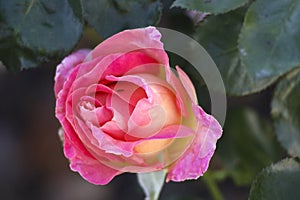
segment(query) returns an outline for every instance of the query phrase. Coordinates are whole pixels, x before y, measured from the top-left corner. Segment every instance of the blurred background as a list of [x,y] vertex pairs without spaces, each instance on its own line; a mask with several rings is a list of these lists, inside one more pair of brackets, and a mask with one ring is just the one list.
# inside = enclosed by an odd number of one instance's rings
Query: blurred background
[[[135,174],[124,174],[114,178],[112,182],[105,186],[95,186],[82,179],[78,174],[71,171],[68,166],[68,161],[64,156],[61,142],[57,134],[60,125],[54,115],[55,105],[55,99],[53,91],[55,69],[60,60],[43,63],[40,67],[19,72],[7,72],[1,65],[0,74],[0,200],[92,200],[143,199],[144,195],[142,190],[138,185]],[[187,181],[183,183],[169,183],[164,186],[161,195],[161,200],[209,200],[214,199],[212,193],[222,192],[224,199],[235,200],[247,199],[252,181],[255,176],[262,168],[275,161],[279,160],[283,155],[282,151],[275,139],[270,122],[270,104],[274,86],[271,86],[259,93],[242,97],[228,97],[228,110],[223,137],[219,140],[216,154],[212,160],[208,174],[195,181]],[[171,28],[188,34],[193,31],[195,20],[184,10],[177,8],[164,10],[159,26]],[[200,103],[209,113],[210,107],[209,97],[204,85],[198,76],[193,75],[192,71],[186,71],[192,78],[197,90]],[[76,48],[93,48],[102,40],[92,28],[86,26],[83,37]],[[184,69],[188,68],[189,64],[174,55],[170,55],[171,65],[178,64]],[[173,1],[165,1],[164,4],[168,5]]]

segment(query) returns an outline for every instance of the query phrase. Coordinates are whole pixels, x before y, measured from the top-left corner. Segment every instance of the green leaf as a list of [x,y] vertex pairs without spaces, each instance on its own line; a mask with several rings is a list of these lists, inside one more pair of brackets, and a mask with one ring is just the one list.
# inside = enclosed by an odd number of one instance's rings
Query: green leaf
[[83,28],[80,2],[77,0],[54,0],[50,1],[46,0],[0,0],[0,58],[9,69],[14,70],[24,69],[37,66],[41,62],[54,58],[61,58],[71,51],[80,38]]
[[156,24],[160,18],[162,6],[159,0],[100,0],[82,0],[83,7],[84,11],[84,17],[89,24],[96,29],[99,34],[105,38],[110,36],[125,29],[129,29],[134,28],[143,27]]
[[143,189],[146,196],[145,200],[158,200],[159,196],[160,193],[164,183],[166,174],[167,173],[166,170],[163,170],[154,172],[146,173],[138,173],[137,175],[138,177],[138,181],[140,185]]
[[250,193],[249,200],[299,200],[300,194],[299,186],[300,184],[300,163],[293,159],[285,159],[281,161],[264,169],[256,178],[252,185]]
[[224,129],[224,133],[218,145],[216,152],[224,168],[233,179],[237,185],[247,185],[251,183],[255,176],[261,169],[280,157],[280,148],[273,133],[272,127],[270,122],[260,116],[251,109],[240,108],[235,110],[229,110],[228,112]]
[[240,36],[239,41],[239,50],[242,62],[254,81],[267,81],[270,85],[269,79],[275,81],[280,76],[292,69],[300,65],[300,28],[299,24],[300,14],[300,1],[296,0],[256,0],[250,7],[247,12]]
[[274,121],[274,125],[277,137],[283,147],[287,150],[290,155],[300,157],[300,68],[297,68],[282,79],[276,87],[274,97],[272,101],[272,114]]
[[244,65],[240,62],[237,44],[238,36],[240,32],[242,25],[246,8],[240,8],[240,9],[224,14],[213,16],[208,17],[196,30],[194,34],[195,39],[200,42],[209,53],[218,67],[222,76],[226,88],[226,92],[231,95],[243,95],[259,91],[266,87],[269,83],[273,81],[272,79],[261,81],[255,81],[250,75]]
[[249,1],[247,0],[224,0],[220,1],[210,0],[177,0],[173,3],[172,7],[179,7],[187,9],[196,10],[202,12],[206,12],[215,14],[224,13],[242,6],[243,5],[244,5]]

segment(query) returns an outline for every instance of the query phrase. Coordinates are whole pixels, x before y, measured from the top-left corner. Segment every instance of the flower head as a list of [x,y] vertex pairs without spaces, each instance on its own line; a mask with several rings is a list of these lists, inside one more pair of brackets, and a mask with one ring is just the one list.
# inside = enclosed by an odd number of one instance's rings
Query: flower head
[[92,50],[80,50],[66,57],[57,68],[55,79],[56,109],[56,116],[62,125],[64,138],[64,154],[69,159],[71,169],[80,173],[82,177],[94,184],[106,184],[116,175],[126,172],[150,172],[164,169],[168,170],[167,180],[180,181],[197,178],[205,172],[216,147],[217,140],[222,134],[221,126],[212,116],[205,113],[201,107],[197,105],[197,97],[193,84],[185,73],[177,66],[177,74],[170,69],[168,57],[160,40],[161,35],[157,29],[152,27],[137,29],[127,30],[110,37]]

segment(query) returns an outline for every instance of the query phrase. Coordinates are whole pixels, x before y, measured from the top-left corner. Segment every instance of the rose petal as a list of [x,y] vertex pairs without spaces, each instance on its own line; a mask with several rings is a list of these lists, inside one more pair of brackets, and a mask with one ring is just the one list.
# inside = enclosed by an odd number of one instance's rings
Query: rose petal
[[76,78],[79,69],[78,67],[71,71],[69,77],[64,84],[63,90],[57,95],[56,116],[59,120],[64,130],[64,153],[66,157],[70,160],[70,168],[74,171],[78,172],[88,181],[95,184],[99,184],[104,185],[111,181],[113,177],[121,173],[120,171],[110,168],[96,160],[93,155],[89,152],[83,144],[82,141],[74,130],[72,126],[66,118],[65,115],[66,109],[65,105],[67,100],[68,94],[73,83]]
[[[117,142],[120,140],[116,140],[108,135],[102,135],[105,137],[103,141],[98,141],[94,134],[92,133],[91,128],[90,129],[91,125],[92,124],[84,122],[78,118],[76,118],[77,126],[76,124],[77,129],[76,131],[79,135],[80,140],[82,141],[90,154],[97,160],[101,163],[107,166],[120,171],[125,172],[123,168],[129,166],[139,166],[143,164],[144,163],[143,159],[135,156],[132,157],[131,156],[129,160],[128,157],[122,156],[118,153],[116,154],[112,153],[108,153],[111,151],[106,151],[106,148],[111,150],[113,147],[106,145],[111,143],[112,142]],[[125,144],[126,147],[131,144]],[[122,151],[122,149],[118,149],[118,151]],[[97,128],[99,127],[94,127]]]
[[[137,87],[143,88],[147,95],[148,99],[144,98],[139,101],[136,105],[128,121],[128,134],[136,138],[145,138],[149,137],[164,127],[173,124],[179,124],[181,120],[181,117],[177,107],[176,100],[173,90],[168,84],[168,83],[162,80],[157,77],[150,74],[137,74],[133,75],[128,75],[120,77],[110,76],[105,77],[109,80],[117,82],[114,88],[118,90],[122,89],[127,81],[129,85],[132,83]],[[135,89],[133,86],[130,91],[125,90],[121,93],[117,93],[118,96],[122,96],[127,104],[129,104],[132,95],[134,95]],[[112,95],[112,109],[118,106],[114,97],[116,95]],[[124,115],[128,116],[130,110],[119,112]],[[122,106],[123,108],[127,106]]]
[[126,134],[118,125],[115,121],[110,121],[106,123],[101,127],[101,130],[115,139],[120,140],[124,140],[124,137]]
[[94,124],[94,125],[101,126],[105,123],[111,120],[113,116],[112,117],[112,112],[104,106],[102,107],[95,108],[92,110],[87,109],[83,106],[80,106],[80,114],[83,119],[83,120],[88,121]]
[[125,142],[121,140],[117,140],[112,137],[104,132],[98,127],[95,126],[90,123],[87,122],[87,124],[92,132],[93,135],[97,140],[99,144],[98,147],[103,150],[107,153],[109,153],[117,155],[122,155],[126,157],[129,157],[133,155],[133,149],[136,144],[136,142]]
[[[112,56],[104,57],[99,57],[93,60],[86,62],[84,62],[77,66],[78,70],[76,76],[73,80],[73,89],[75,90],[78,88],[87,88],[91,86],[93,86],[99,83],[100,78],[101,78],[106,66],[113,62],[116,58],[120,56],[121,55],[110,55]],[[72,74],[70,74],[70,76],[75,76]],[[100,66],[105,66],[103,67]]]
[[141,73],[145,72],[150,73],[157,75],[160,71],[160,68],[155,66],[161,66],[159,65],[158,65],[156,60],[143,52],[137,51],[138,52],[133,51],[135,52],[129,52],[125,54],[123,54],[113,60],[113,62],[109,64],[102,75],[102,77],[104,77],[108,75],[120,76],[126,74],[132,74]]
[[126,157],[128,157],[132,156],[134,152],[133,150],[136,145],[142,142],[147,140],[164,139],[182,138],[190,136],[195,132],[190,128],[177,125],[170,126],[163,128],[160,132],[156,134],[151,137],[142,139],[137,141],[124,141],[116,139],[108,135],[99,128],[95,126],[90,123],[88,123],[88,125],[94,136],[98,141],[99,145],[98,147],[108,153],[109,153],[117,155],[122,155]]
[[203,174],[207,169],[211,158],[213,154],[216,147],[216,141],[220,138],[222,133],[222,129],[216,119],[209,115],[204,112],[201,107],[195,105],[194,110],[198,120],[199,120],[198,125],[198,130],[193,142],[183,155],[170,169],[168,173],[167,180],[178,181],[183,181],[189,179],[196,179],[203,175]]
[[[141,58],[140,52],[131,52],[129,56],[120,54],[114,54],[107,56],[103,58],[98,56],[95,60],[90,61],[87,63],[82,63],[79,70],[75,81],[73,85],[74,90],[81,87],[88,87],[97,83],[108,85],[112,83],[112,80],[105,79],[108,75],[121,76],[127,73],[153,73],[157,76],[163,76],[164,72],[163,67],[154,60],[148,57],[144,58],[145,57]],[[124,55],[128,60],[131,60],[131,62],[122,62],[118,59],[123,59]]]
[[186,88],[183,85],[179,77],[177,77],[173,71],[169,68],[166,68],[166,76],[168,83],[172,86],[175,91],[176,96],[177,100],[177,106],[179,109],[182,116],[182,124],[187,126],[193,128],[197,125],[197,120],[194,113],[192,106],[193,101],[190,98]]
[[98,185],[104,185],[111,181],[115,176],[121,174],[122,172],[115,169],[109,167],[103,164],[97,160],[91,157],[85,156],[82,152],[81,150],[76,148],[77,146],[73,146],[68,138],[65,138],[64,149],[66,153],[66,157],[70,160],[70,167],[73,171],[78,172],[79,172],[82,177],[89,182]]
[[176,96],[177,100],[178,108],[179,106],[182,115],[186,117],[191,115],[188,110],[187,106],[189,101],[188,100],[187,93],[180,80],[175,74],[168,66],[166,69],[166,79],[168,83],[172,86],[175,91]]
[[178,73],[179,77],[180,80],[185,89],[193,103],[197,104],[197,97],[195,89],[193,84],[189,78],[183,70],[178,66],[176,66],[176,69]]
[[161,131],[149,138],[148,139],[148,140],[155,139],[160,139],[177,138],[182,138],[186,137],[191,136],[194,134],[194,130],[188,127],[180,125],[172,125],[164,127]]
[[150,27],[131,30],[126,30],[115,35],[107,39],[98,45],[91,53],[86,59],[93,59],[100,56],[105,56],[118,53],[126,53],[134,51],[139,50],[146,53],[149,57],[154,58],[157,62],[167,66],[169,65],[169,60],[167,55],[160,40],[161,36],[160,32],[154,27]]
[[63,59],[63,61],[57,66],[56,70],[55,79],[55,83],[54,88],[55,94],[57,97],[58,92],[63,88],[63,85],[73,69],[79,64],[82,63],[82,62],[90,52],[91,51],[86,49],[82,49],[75,52]]

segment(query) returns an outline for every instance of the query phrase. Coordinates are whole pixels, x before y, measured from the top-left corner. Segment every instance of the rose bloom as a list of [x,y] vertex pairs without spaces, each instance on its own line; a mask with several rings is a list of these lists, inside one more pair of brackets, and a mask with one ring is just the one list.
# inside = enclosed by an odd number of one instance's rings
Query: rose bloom
[[144,172],[152,172],[167,169],[167,181],[182,181],[188,179],[196,179],[206,171],[215,149],[217,140],[222,134],[221,127],[214,117],[205,113],[201,107],[197,105],[197,99],[194,87],[187,75],[177,66],[177,74],[171,70],[167,55],[160,40],[161,35],[157,29],[153,27],[143,28],[123,31],[107,39],[92,50],[80,50],[66,57],[57,68],[55,77],[56,115],[62,126],[61,132],[64,144],[64,153],[70,162],[70,168],[74,171],[79,172],[82,177],[91,183],[104,185],[111,181],[115,176],[125,172],[139,173]]

